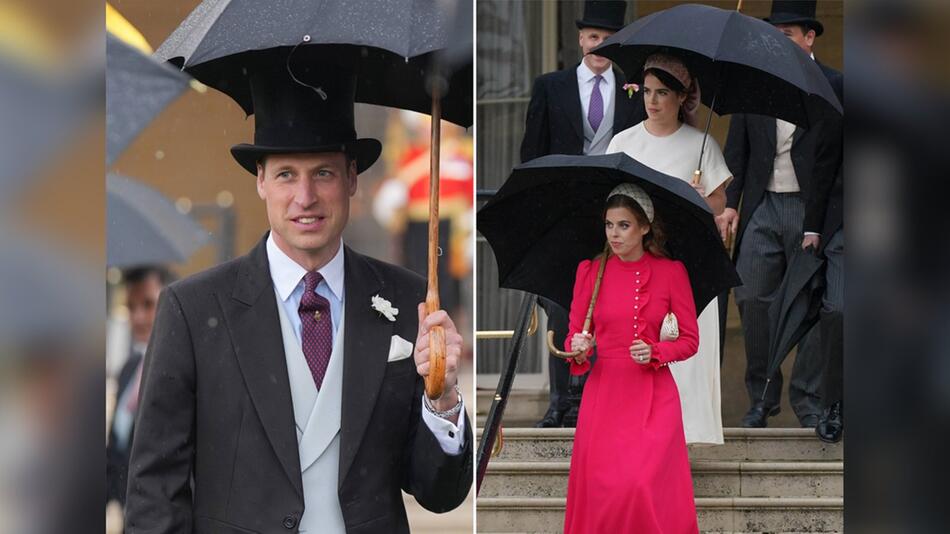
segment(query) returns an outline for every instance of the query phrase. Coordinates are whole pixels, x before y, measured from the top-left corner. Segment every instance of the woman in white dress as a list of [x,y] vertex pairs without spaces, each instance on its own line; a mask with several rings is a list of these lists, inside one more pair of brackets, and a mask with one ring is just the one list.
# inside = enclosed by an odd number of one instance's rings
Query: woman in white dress
[[[643,81],[640,87],[648,119],[615,135],[606,153],[623,152],[652,168],[691,183],[699,161],[704,133],[695,127],[695,117],[699,104],[699,87],[682,62],[671,54],[657,54],[650,56],[644,64]],[[699,315],[699,348],[696,356],[670,367],[681,399],[685,435],[687,443],[723,444],[720,381],[720,347],[718,303],[715,299]],[[723,212],[726,200],[725,189],[732,176],[726,164],[718,144],[711,136],[707,138],[702,158],[700,183],[692,186],[706,201],[716,216]]]

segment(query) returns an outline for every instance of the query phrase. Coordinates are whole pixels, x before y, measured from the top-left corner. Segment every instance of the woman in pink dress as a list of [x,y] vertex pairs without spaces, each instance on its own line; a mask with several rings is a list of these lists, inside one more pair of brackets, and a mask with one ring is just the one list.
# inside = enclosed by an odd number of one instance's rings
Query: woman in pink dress
[[[635,184],[621,184],[610,193],[605,208],[605,230],[610,249],[589,334],[582,330],[602,256],[581,262],[577,269],[566,349],[582,353],[570,362],[572,374],[582,374],[591,367],[587,359],[596,338],[598,360],[585,385],[576,430],[568,487],[564,533],[578,534],[612,533],[698,533],[693,488],[678,392],[667,364],[686,359],[697,352],[698,339],[695,307],[687,271],[681,262],[665,257],[661,230],[649,196]],[[679,335],[675,341],[660,341],[661,324],[669,311],[678,319]]]

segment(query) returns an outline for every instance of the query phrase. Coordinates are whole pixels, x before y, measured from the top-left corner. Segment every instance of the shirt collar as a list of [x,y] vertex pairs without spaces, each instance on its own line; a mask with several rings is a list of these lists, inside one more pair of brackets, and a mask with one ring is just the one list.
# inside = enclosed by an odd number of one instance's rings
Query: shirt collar
[[[578,78],[582,83],[590,82],[596,75],[586,64],[582,59],[576,70]],[[614,83],[614,77],[612,68],[607,68],[601,75],[606,83],[607,82],[609,86]]]
[[[307,271],[282,251],[275,243],[272,231],[268,237],[266,244],[267,254],[272,280],[280,298],[285,302],[291,294],[300,283]],[[343,301],[344,273],[344,246],[341,238],[339,248],[336,254],[328,263],[318,270],[326,282],[330,290],[338,300]]]

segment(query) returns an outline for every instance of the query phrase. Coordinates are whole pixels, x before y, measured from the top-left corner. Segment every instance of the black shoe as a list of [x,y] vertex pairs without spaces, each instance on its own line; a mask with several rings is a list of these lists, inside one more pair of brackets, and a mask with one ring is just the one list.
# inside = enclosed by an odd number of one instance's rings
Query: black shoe
[[781,410],[779,405],[771,406],[766,405],[764,401],[757,401],[752,406],[743,418],[740,425],[745,428],[763,428],[767,426],[767,417],[779,414]]
[[549,408],[544,417],[540,421],[535,424],[535,428],[557,428],[562,426],[562,422],[564,418],[565,412]]
[[815,429],[816,434],[821,441],[829,443],[837,443],[842,439],[843,427],[843,415],[841,402],[837,402],[824,410]]
[[800,423],[802,428],[816,428],[819,421],[819,414],[807,414],[799,418]]

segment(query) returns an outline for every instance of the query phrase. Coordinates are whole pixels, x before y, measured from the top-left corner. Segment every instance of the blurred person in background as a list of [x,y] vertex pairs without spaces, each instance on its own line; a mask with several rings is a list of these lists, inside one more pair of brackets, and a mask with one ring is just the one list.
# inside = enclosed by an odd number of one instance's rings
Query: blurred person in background
[[[585,4],[582,18],[576,21],[580,48],[584,55],[576,66],[538,76],[534,83],[526,115],[525,130],[520,150],[521,163],[549,154],[592,155],[604,154],[614,134],[636,124],[645,118],[641,99],[629,99],[623,88],[623,76],[609,59],[589,53],[624,25],[626,1],[588,0]],[[563,360],[549,355],[550,398],[547,412],[535,427],[560,427],[571,406],[568,393],[569,371]],[[548,329],[553,330],[555,339],[563,339],[567,336],[568,314],[562,307],[542,297],[539,302],[548,316]]]
[[[776,371],[763,400],[769,356],[769,330],[768,307],[785,274],[787,262],[796,247],[818,249],[824,244],[828,247],[836,229],[825,229],[828,197],[840,156],[841,137],[819,123],[807,130],[782,120],[759,115],[734,114],[731,120],[724,153],[728,167],[733,171],[734,179],[728,187],[726,209],[716,220],[723,239],[728,234],[737,235],[734,256],[743,285],[735,288],[735,298],[740,314],[745,342],[747,364],[745,380],[751,404],[740,425],[747,428],[766,427],[768,417],[778,415],[783,382],[781,370]],[[823,363],[817,329],[812,329],[799,344],[789,387],[790,403],[802,427],[816,427],[821,412],[820,392]],[[768,21],[776,27],[814,59],[812,48],[816,38],[823,33],[823,26],[815,17],[817,1],[788,1],[774,0]],[[841,101],[843,91],[843,74],[819,62],[820,67]],[[841,236],[830,246],[829,251],[838,250]]]
[[[427,257],[428,239],[431,119],[426,115],[405,111],[392,115],[394,137],[408,132],[401,150],[397,140],[392,175],[382,183],[373,200],[373,214],[379,224],[390,230],[397,240],[397,262],[423,277],[427,276],[428,266]],[[443,253],[439,263],[439,290],[441,307],[457,315],[465,312],[461,307],[461,282],[471,271],[471,215],[474,198],[474,171],[471,139],[462,135],[463,129],[447,122],[441,128],[440,165],[439,245]]]
[[131,334],[131,346],[126,360],[118,375],[116,402],[109,431],[106,452],[107,502],[115,500],[124,506],[126,494],[128,467],[132,437],[139,398],[139,390],[143,361],[155,318],[159,296],[166,285],[173,281],[173,273],[163,266],[149,265],[126,269],[122,276],[125,292],[125,304],[127,309]]

